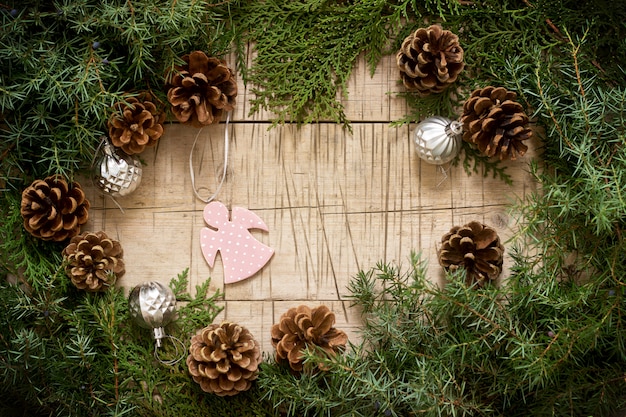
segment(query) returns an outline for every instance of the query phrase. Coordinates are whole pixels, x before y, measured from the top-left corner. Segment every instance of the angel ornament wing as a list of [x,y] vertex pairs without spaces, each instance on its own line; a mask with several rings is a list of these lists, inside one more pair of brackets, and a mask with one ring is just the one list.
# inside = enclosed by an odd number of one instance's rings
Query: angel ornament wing
[[212,268],[219,250],[224,270],[224,282],[227,284],[241,281],[252,276],[265,266],[274,254],[274,249],[260,242],[253,237],[249,229],[259,229],[268,232],[268,227],[256,214],[249,210],[241,207],[232,207],[232,220],[229,220],[229,211],[225,205],[214,200],[204,208],[203,216],[208,227],[201,228],[201,250],[208,264]]

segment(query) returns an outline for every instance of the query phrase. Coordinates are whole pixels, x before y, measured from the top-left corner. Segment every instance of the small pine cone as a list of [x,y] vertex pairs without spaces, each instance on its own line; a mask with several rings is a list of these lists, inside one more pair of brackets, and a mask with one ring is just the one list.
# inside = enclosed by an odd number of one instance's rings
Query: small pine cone
[[164,130],[163,125],[165,118],[165,113],[157,110],[157,106],[153,103],[151,95],[143,95],[139,97],[127,97],[124,102],[120,102],[114,105],[115,112],[112,114],[108,122],[109,136],[114,146],[121,148],[123,151],[130,155],[140,153],[147,147],[154,146],[162,135]]
[[233,71],[227,66],[226,61],[213,57],[208,57],[203,51],[196,51],[188,55],[182,56],[187,65],[177,68],[178,72],[172,77],[171,84],[167,94],[168,99],[172,106],[172,110],[177,120],[183,123],[191,122],[193,126],[200,127],[219,122],[223,112],[233,110],[237,93],[237,86]]
[[426,96],[432,93],[439,93],[455,81],[464,67],[464,52],[459,43],[458,36],[447,30],[443,30],[440,25],[432,25],[427,28],[420,28],[406,38],[403,42],[400,50],[396,56],[397,63],[403,83],[407,89],[414,90],[421,96]]
[[87,222],[90,205],[79,183],[75,182],[69,184],[59,175],[54,175],[41,180],[36,180],[23,191],[22,195],[20,211],[23,218],[25,229],[34,236],[45,240],[62,241],[80,234],[80,227]]
[[245,327],[229,322],[224,322],[220,324],[213,324],[197,332],[191,339],[190,353],[186,360],[189,371],[194,381],[199,384],[203,391],[215,394],[219,396],[232,396],[249,389],[258,375],[258,368],[262,358],[259,344]]
[[[335,314],[323,305],[312,309],[304,305],[296,308],[292,308],[282,315],[279,324],[273,324],[271,331],[272,343],[276,350],[276,362],[288,363],[292,370],[299,373],[303,371],[303,353],[307,348],[320,347],[330,358],[343,351],[348,340],[347,335],[342,331],[332,327],[335,321]],[[321,363],[318,367],[323,370]]]
[[125,272],[125,267],[123,259],[123,250],[119,241],[111,239],[102,231],[93,233],[86,232],[71,239],[69,245],[65,247],[62,253],[66,262],[65,270],[74,285],[79,289],[91,292],[102,291],[115,284],[116,279],[122,276]]
[[474,91],[464,105],[461,121],[463,125],[463,140],[477,146],[481,153],[489,157],[497,156],[502,160],[510,159],[514,160],[519,156],[523,156],[528,148],[523,142],[532,136],[532,130],[528,127],[529,119],[520,103],[516,102],[517,94],[502,87],[495,87],[489,86]]
[[450,271],[455,271],[460,268],[466,268],[466,285],[472,285],[476,283],[481,288],[487,283],[495,280],[501,273],[503,261],[504,248],[496,231],[488,226],[474,221],[462,226],[456,226],[443,236],[441,241],[442,245],[438,251],[438,258],[441,266]]

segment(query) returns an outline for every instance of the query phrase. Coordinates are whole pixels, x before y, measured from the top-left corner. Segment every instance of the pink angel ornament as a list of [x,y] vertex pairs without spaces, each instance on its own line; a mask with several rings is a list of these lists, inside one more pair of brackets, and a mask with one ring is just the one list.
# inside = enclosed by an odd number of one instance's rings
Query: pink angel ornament
[[204,208],[203,216],[205,221],[210,227],[201,228],[201,246],[202,252],[210,267],[213,267],[218,250],[221,255],[224,272],[224,282],[227,284],[241,281],[252,276],[265,266],[274,253],[273,249],[255,239],[248,229],[259,229],[268,232],[268,227],[256,214],[249,210],[241,207],[232,207],[232,220],[229,220],[229,211],[225,205],[214,200]]

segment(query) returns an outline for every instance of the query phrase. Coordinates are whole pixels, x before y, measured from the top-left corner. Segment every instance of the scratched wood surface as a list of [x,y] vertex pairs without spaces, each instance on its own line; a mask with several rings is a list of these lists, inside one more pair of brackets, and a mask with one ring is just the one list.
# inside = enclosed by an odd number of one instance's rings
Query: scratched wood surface
[[[222,290],[224,310],[216,320],[228,319],[247,326],[261,343],[264,351],[271,352],[270,328],[288,308],[304,304],[329,306],[336,314],[336,326],[345,330],[353,341],[359,341],[360,316],[347,298],[347,285],[359,270],[368,269],[380,261],[407,264],[411,250],[420,251],[428,263],[428,274],[433,281],[442,282],[443,274],[436,258],[437,242],[452,226],[478,220],[495,227],[504,240],[512,235],[515,223],[509,212],[510,203],[534,186],[526,170],[531,153],[522,159],[508,164],[515,185],[509,186],[499,180],[476,175],[468,176],[462,168],[446,167],[447,172],[421,161],[415,151],[411,136],[414,126],[390,127],[390,122],[404,116],[408,111],[404,100],[392,94],[401,90],[393,57],[387,57],[381,63],[372,78],[362,60],[356,66],[349,84],[348,99],[343,103],[353,127],[352,135],[332,122],[301,126],[287,125],[269,129],[271,115],[261,112],[248,117],[250,90],[240,83],[238,103],[229,127],[231,135],[227,176],[217,199],[230,207],[241,206],[256,212],[269,227],[269,232],[252,231],[255,238],[275,249],[275,254],[266,267],[249,279],[235,284],[224,285],[221,259],[211,269],[203,258],[199,241],[200,229],[205,226],[202,213],[205,204],[193,195],[189,169],[189,157],[194,139],[199,138],[192,156],[197,188],[204,197],[210,195],[215,188],[224,163],[224,123],[200,129],[176,124],[168,124],[157,149],[150,149],[140,156],[145,163],[141,185],[133,194],[118,200],[125,210],[123,214],[111,201],[91,189],[89,193],[93,208],[87,230],[102,230],[121,241],[125,251],[126,273],[118,283],[127,288],[148,280],[167,281],[189,267],[190,289],[210,278],[212,290]],[[507,254],[504,275],[511,262]]]

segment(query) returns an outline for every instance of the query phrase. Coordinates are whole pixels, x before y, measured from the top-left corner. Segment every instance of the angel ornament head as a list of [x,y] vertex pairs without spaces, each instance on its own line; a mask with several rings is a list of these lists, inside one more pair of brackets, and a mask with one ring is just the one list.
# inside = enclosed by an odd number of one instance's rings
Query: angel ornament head
[[213,201],[204,208],[203,216],[208,227],[201,228],[201,248],[204,256],[210,267],[213,267],[218,250],[221,255],[224,272],[224,283],[227,284],[241,281],[252,276],[262,269],[274,254],[274,249],[260,242],[250,233],[250,229],[259,229],[268,232],[268,227],[256,214],[249,210],[241,207],[233,207],[230,219],[228,208],[221,202]]

